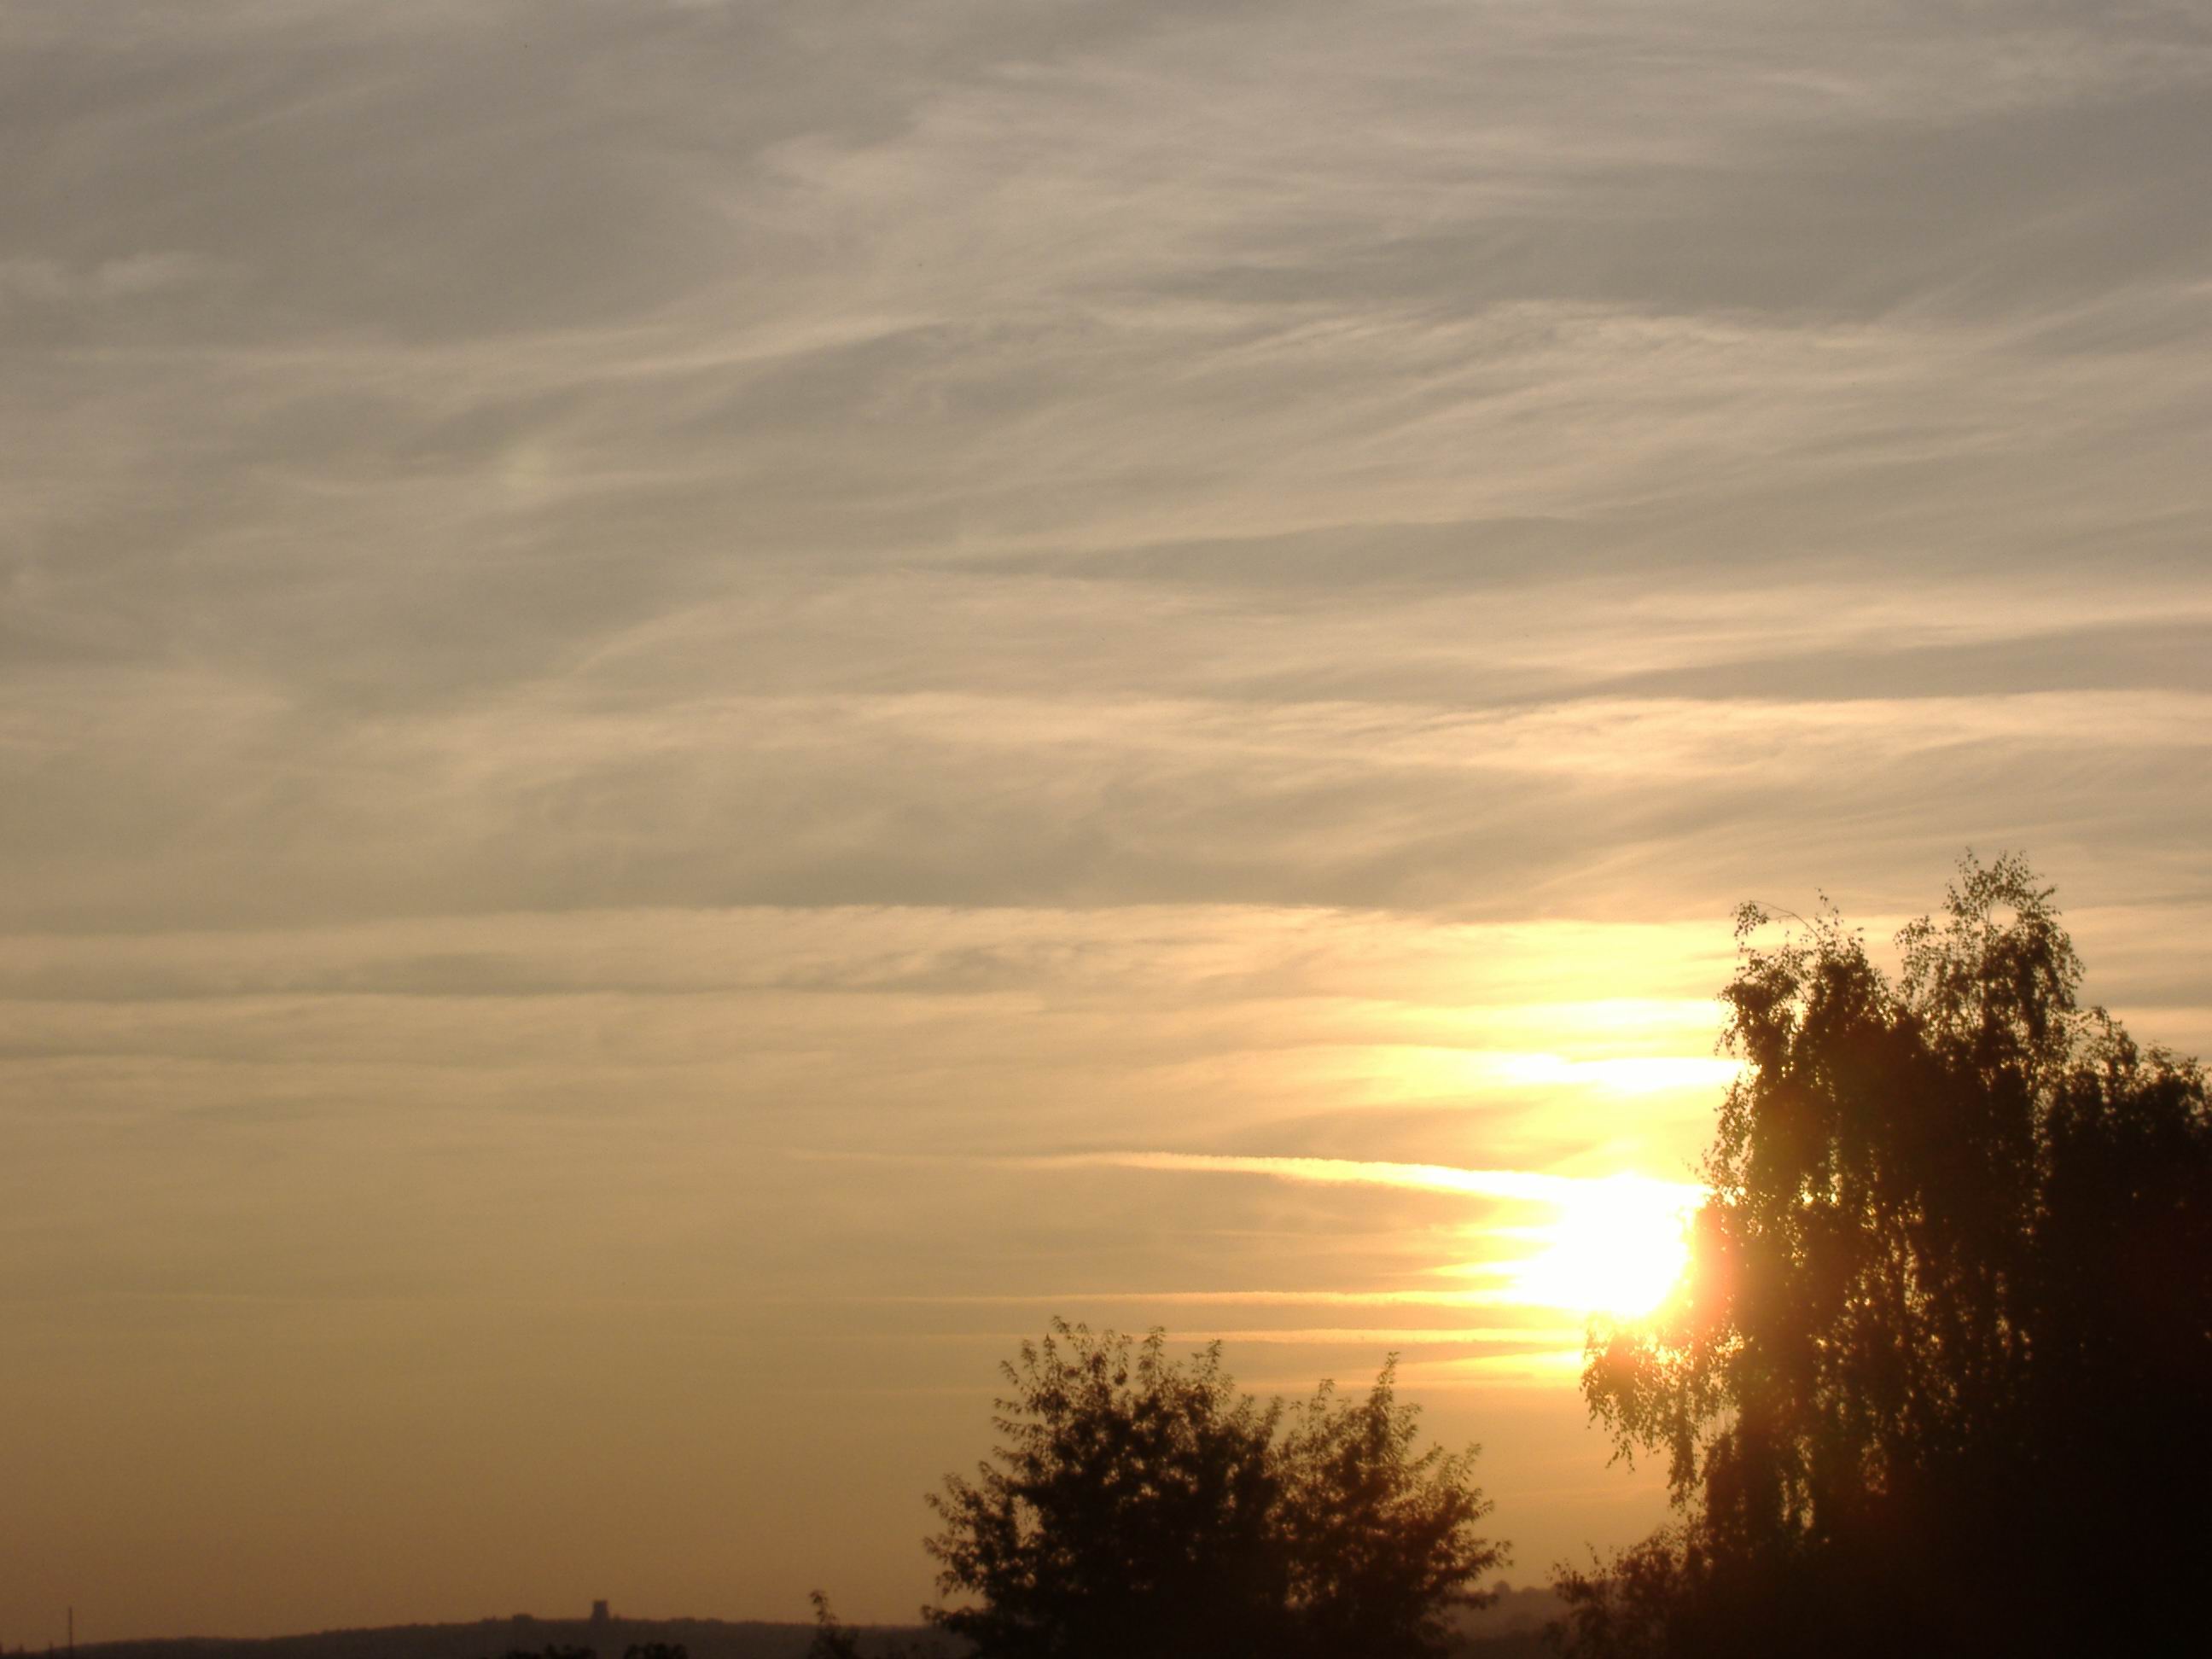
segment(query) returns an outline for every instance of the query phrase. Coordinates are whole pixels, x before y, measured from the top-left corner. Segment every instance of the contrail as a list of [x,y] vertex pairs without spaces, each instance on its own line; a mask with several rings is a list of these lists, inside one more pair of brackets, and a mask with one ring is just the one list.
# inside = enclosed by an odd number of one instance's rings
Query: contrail
[[1609,1186],[1632,1187],[1643,1192],[1676,1194],[1686,1205],[1702,1198],[1702,1189],[1688,1184],[1661,1182],[1637,1175],[1591,1177],[1563,1176],[1528,1171],[1469,1169],[1440,1164],[1304,1157],[1248,1156],[1146,1152],[1102,1152],[1011,1158],[1000,1161],[1033,1169],[1114,1168],[1200,1173],[1245,1174],[1318,1184],[1371,1185],[1463,1194],[1502,1200],[1560,1205],[1584,1201]]

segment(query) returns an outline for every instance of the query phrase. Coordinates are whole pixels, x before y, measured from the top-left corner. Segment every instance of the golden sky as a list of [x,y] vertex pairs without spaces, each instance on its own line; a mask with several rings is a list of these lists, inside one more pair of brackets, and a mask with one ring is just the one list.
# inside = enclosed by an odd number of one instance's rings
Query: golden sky
[[0,1643],[200,1632],[245,1634],[534,1610],[799,1618],[817,1584],[852,1618],[904,1619],[930,1593],[921,1492],[986,1450],[995,1362],[1052,1315],[1224,1342],[1248,1386],[1358,1385],[1391,1349],[1437,1434],[1477,1440],[1516,1581],[1640,1534],[1661,1512],[1653,1473],[1607,1468],[1571,1381],[1586,1304],[1644,1294],[1731,1066],[1713,1051],[1735,902],[1809,909],[1823,889],[1877,935],[1933,902],[1960,851],[2021,848],[2057,884],[2100,998],[2146,1039],[2212,1048],[2212,21],[2191,4],[1317,3],[556,0],[13,0],[0,30]]

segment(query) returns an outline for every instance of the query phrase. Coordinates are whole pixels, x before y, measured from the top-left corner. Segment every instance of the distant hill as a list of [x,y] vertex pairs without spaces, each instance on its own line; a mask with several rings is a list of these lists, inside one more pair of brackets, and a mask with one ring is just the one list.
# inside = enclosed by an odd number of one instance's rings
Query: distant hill
[[1565,1607],[1548,1586],[1528,1586],[1516,1589],[1502,1580],[1491,1587],[1498,1599],[1488,1607],[1462,1612],[1455,1620],[1462,1637],[1455,1659],[1534,1659],[1549,1652],[1541,1637],[1545,1625],[1563,1616]]
[[[77,1659],[503,1659],[511,1653],[543,1654],[546,1649],[590,1649],[598,1659],[622,1659],[627,1647],[658,1644],[684,1646],[689,1659],[801,1659],[814,1634],[811,1624],[683,1619],[659,1620],[614,1618],[603,1621],[538,1618],[524,1615],[460,1624],[405,1626],[261,1638],[185,1638],[79,1644]],[[1544,1653],[1540,1629],[1562,1609],[1549,1589],[1500,1587],[1500,1599],[1489,1608],[1465,1613],[1456,1620],[1463,1634],[1459,1659],[1534,1659]],[[948,1659],[961,1650],[921,1627],[851,1626],[866,1649],[887,1650],[904,1644],[928,1641]]]
[[[460,1624],[407,1626],[260,1638],[189,1638],[78,1645],[77,1659],[500,1659],[518,1650],[538,1655],[547,1649],[590,1649],[599,1659],[620,1659],[630,1644],[682,1644],[690,1659],[800,1659],[814,1633],[811,1624],[682,1619],[660,1620],[615,1618],[601,1621],[518,1616]],[[866,1646],[887,1647],[928,1634],[918,1627],[852,1627]]]

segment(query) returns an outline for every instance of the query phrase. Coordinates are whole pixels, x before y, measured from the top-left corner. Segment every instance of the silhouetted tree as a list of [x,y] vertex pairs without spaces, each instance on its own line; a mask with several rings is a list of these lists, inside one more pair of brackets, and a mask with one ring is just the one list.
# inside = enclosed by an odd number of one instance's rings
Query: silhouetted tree
[[[816,1629],[803,1659],[866,1659],[869,1650],[865,1650],[859,1635],[836,1620],[825,1593],[818,1589],[810,1592],[810,1601],[814,1611]],[[937,1649],[917,1644],[890,1642],[878,1636],[872,1649],[876,1659],[945,1659]]]
[[805,1659],[862,1659],[856,1638],[836,1619],[825,1593],[818,1589],[811,1591],[809,1599],[814,1612],[816,1631],[806,1650]]
[[1739,912],[1739,968],[1726,990],[1727,1047],[1747,1064],[1723,1103],[1683,1287],[1652,1321],[1593,1333],[1583,1392],[1623,1453],[1663,1449],[1682,1521],[1601,1571],[1566,1575],[1568,1650],[1602,1655],[1862,1652],[1876,1642],[1916,1652],[2096,1650],[2131,1626],[2160,1642],[2179,1637],[2212,1529],[2204,1518],[2212,1461],[2212,1112],[2197,1063],[2136,1046],[2104,1010],[2077,1006],[2081,965],[2045,889],[2016,857],[1984,867],[1968,857],[1939,917],[1905,927],[1894,980],[1831,911],[1773,949],[1752,943],[1770,918],[1755,905]]
[[940,1589],[981,1596],[981,1606],[927,1610],[938,1625],[975,1643],[982,1659],[1123,1659],[1123,1656],[1414,1656],[1434,1650],[1446,1607],[1488,1599],[1465,1588],[1504,1555],[1472,1531],[1489,1506],[1468,1481],[1474,1453],[1413,1455],[1414,1408],[1397,1404],[1389,1367],[1364,1403],[1346,1406],[1324,1389],[1295,1416],[1236,1390],[1215,1344],[1184,1363],[1170,1359],[1158,1330],[1142,1343],[1055,1320],[1048,1334],[1002,1368],[1012,1391],[994,1419],[1002,1441],[971,1481],[955,1475],[930,1500],[945,1523],[927,1546],[942,1565]]
[[1494,1599],[1493,1593],[1470,1594],[1465,1588],[1504,1561],[1506,1551],[1476,1534],[1474,1528],[1492,1507],[1471,1481],[1477,1447],[1450,1454],[1438,1445],[1416,1454],[1417,1413],[1395,1399],[1394,1357],[1364,1401],[1345,1401],[1327,1383],[1291,1414],[1273,1459],[1279,1483],[1276,1522],[1289,1569],[1290,1601],[1300,1627],[1297,1650],[1320,1655],[1415,1656],[1438,1650],[1448,1637],[1443,1614],[1451,1606],[1479,1606]]

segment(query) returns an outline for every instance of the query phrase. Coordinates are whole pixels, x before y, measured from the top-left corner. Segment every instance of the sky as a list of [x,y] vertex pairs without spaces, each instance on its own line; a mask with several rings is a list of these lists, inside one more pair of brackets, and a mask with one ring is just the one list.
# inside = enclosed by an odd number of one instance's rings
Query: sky
[[1391,1351],[1436,1437],[1474,1441],[1516,1583],[1637,1538],[1664,1513],[1656,1471],[1612,1466],[1574,1389],[1592,1237],[1685,1190],[1733,1064],[1715,1048],[1735,904],[1838,905],[1877,939],[1935,902],[1961,852],[2021,849],[2057,887],[2100,1000],[2147,1040],[2211,1049],[2212,16],[2199,4],[1524,0],[1420,4],[620,0],[9,0],[0,34],[0,1643],[207,1634],[581,1611],[797,1619],[817,1585],[851,1618],[908,1619],[932,1591],[922,1493],[987,1451],[996,1363],[1054,1315],[1204,1343],[1262,1391],[1362,1385]]

